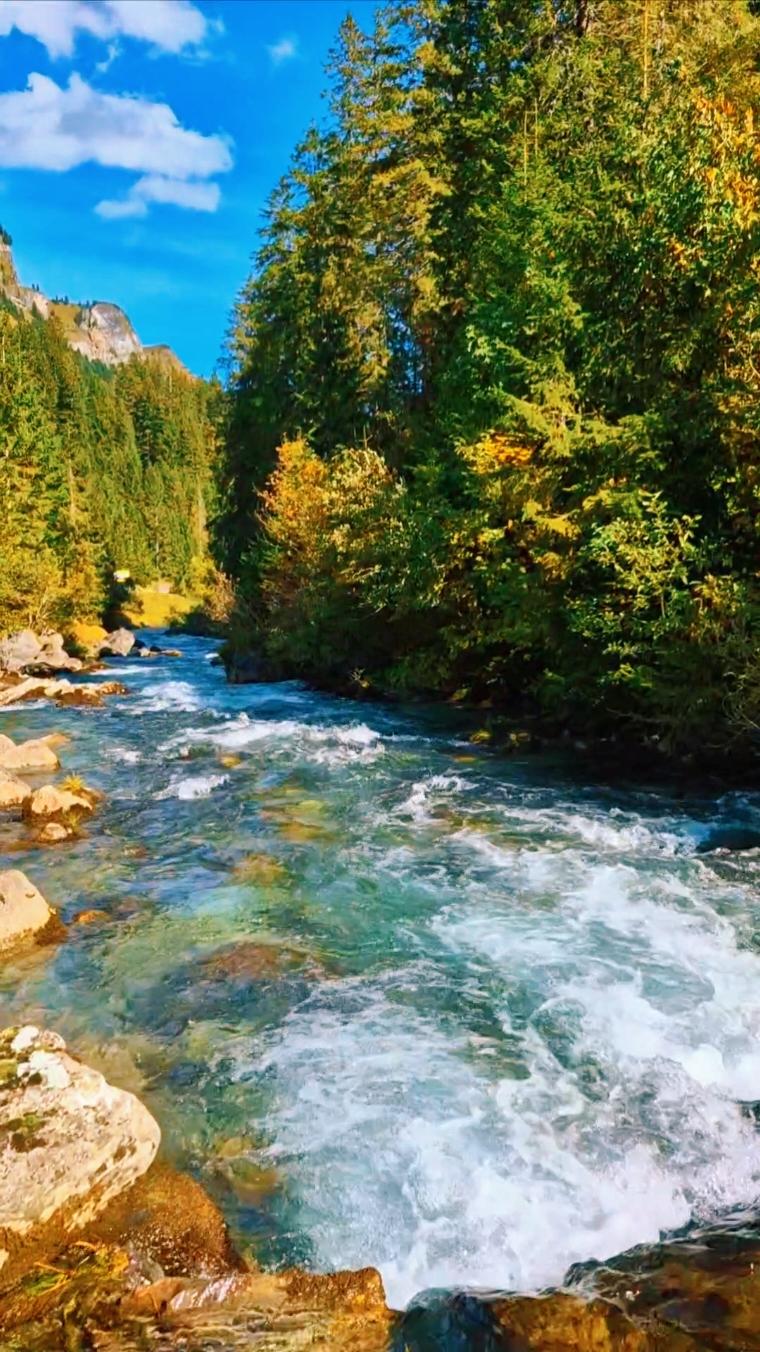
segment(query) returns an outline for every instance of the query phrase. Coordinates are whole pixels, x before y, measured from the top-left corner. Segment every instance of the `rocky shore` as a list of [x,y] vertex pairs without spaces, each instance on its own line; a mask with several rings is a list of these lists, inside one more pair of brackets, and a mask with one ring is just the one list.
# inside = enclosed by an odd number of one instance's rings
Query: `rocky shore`
[[[237,1251],[222,1214],[200,1185],[161,1156],[161,1125],[141,1100],[84,1062],[55,1030],[30,1023],[0,1030],[0,1347],[5,1352],[62,1352],[172,1348],[201,1352],[257,1348],[290,1352],[310,1347],[345,1352],[644,1352],[760,1352],[760,1226],[747,1217],[570,1270],[561,1289],[529,1294],[477,1291],[438,1291],[421,1294],[404,1313],[389,1309],[380,1275],[373,1268],[321,1275],[297,1269],[268,1272]],[[0,832],[10,852],[15,839],[41,846],[62,844],[96,824],[99,796],[79,779],[58,779],[67,739],[56,733],[19,742],[0,734]],[[148,650],[128,631],[94,635],[88,655],[74,656],[52,636],[18,635],[0,644],[0,705],[34,698],[98,708],[123,685],[89,677],[104,652],[140,661]],[[11,867],[0,870],[0,962],[29,948],[64,942],[67,933],[57,912],[26,873]],[[234,981],[244,957],[246,980],[263,982],[272,975],[255,944],[204,969],[215,980]],[[76,920],[96,920],[98,912],[84,912]]]

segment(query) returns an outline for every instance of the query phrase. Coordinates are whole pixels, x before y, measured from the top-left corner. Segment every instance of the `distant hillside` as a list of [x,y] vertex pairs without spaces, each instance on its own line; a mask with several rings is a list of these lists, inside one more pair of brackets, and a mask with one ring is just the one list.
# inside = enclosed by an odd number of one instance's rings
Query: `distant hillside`
[[165,369],[187,370],[167,345],[143,346],[126,313],[116,304],[103,301],[86,304],[49,298],[37,288],[22,285],[19,280],[13,256],[10,237],[0,229],[0,293],[21,310],[47,319],[55,316],[61,324],[65,338],[70,347],[89,359],[110,366],[117,366],[136,356],[158,361]]

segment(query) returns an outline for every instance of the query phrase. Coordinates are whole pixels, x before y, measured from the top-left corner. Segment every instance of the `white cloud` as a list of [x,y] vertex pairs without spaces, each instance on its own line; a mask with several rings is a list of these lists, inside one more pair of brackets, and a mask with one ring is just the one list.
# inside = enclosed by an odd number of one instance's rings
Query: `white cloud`
[[72,56],[78,33],[85,32],[105,42],[123,36],[147,42],[159,51],[177,53],[201,43],[209,26],[203,13],[189,0],[0,0],[0,36],[7,36],[13,28],[40,41],[52,58]]
[[293,36],[283,36],[274,44],[267,47],[268,52],[273,65],[276,67],[296,57],[298,53],[298,40]]
[[21,167],[63,171],[88,162],[146,173],[164,174],[174,178],[206,178],[231,168],[232,160],[227,141],[218,135],[205,135],[182,127],[169,105],[150,102],[135,96],[102,94],[74,73],[67,87],[60,87],[50,78],[37,73],[30,75],[27,90],[0,94],[0,167]]
[[30,75],[27,90],[0,94],[0,168],[30,168],[62,172],[87,163],[128,170],[144,175],[133,186],[125,200],[103,202],[98,209],[103,216],[145,215],[147,202],[169,202],[195,210],[214,211],[219,202],[218,185],[204,181],[233,167],[229,143],[219,135],[205,135],[182,126],[170,106],[133,96],[104,94],[94,89],[75,73],[64,88],[48,77],[37,73]]
[[117,219],[129,217],[142,217],[147,215],[149,203],[171,204],[186,209],[208,212],[215,212],[220,202],[220,191],[217,183],[179,180],[157,175],[148,175],[138,180],[130,189],[126,199],[106,199],[97,204],[95,211],[105,219]]

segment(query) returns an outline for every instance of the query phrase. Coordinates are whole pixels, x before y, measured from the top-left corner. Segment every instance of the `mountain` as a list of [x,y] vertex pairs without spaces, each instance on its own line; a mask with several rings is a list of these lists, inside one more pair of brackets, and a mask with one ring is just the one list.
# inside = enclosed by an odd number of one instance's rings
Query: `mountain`
[[46,319],[55,316],[61,324],[65,338],[70,347],[89,359],[110,366],[117,366],[129,360],[133,355],[158,362],[163,366],[185,371],[185,366],[167,345],[143,346],[125,312],[114,303],[101,301],[85,304],[49,298],[36,287],[27,287],[20,283],[13,258],[11,241],[6,232],[0,232],[0,293],[19,309]]

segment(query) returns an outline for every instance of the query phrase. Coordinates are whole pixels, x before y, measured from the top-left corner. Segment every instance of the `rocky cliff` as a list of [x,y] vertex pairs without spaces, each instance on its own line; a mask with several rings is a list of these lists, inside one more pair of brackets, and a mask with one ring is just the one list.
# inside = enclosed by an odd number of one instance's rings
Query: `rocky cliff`
[[182,363],[167,346],[143,346],[126,313],[114,303],[99,301],[85,305],[65,300],[52,300],[35,287],[26,287],[19,282],[10,242],[0,236],[0,293],[21,310],[45,319],[55,316],[61,324],[66,338],[72,348],[87,358],[111,366],[119,365],[134,355],[151,360],[159,359],[163,364],[184,370]]

